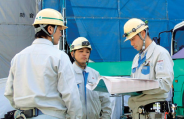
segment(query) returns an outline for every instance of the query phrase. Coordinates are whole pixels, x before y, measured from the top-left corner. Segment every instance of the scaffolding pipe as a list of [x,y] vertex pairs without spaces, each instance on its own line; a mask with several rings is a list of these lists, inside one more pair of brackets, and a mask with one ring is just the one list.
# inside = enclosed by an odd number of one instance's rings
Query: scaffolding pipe
[[[66,5],[65,0],[63,0],[63,5],[62,9],[63,21],[63,22],[66,27]],[[66,35],[66,30],[63,30],[62,42],[63,40],[62,45],[63,45],[62,50],[65,51]]]

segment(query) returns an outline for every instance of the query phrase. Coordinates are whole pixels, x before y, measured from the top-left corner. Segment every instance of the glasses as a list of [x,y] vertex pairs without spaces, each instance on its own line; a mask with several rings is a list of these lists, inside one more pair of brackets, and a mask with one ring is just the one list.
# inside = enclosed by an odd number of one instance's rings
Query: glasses
[[125,37],[129,36],[130,33],[135,32],[137,32],[135,31],[141,27],[141,26],[146,25],[144,26],[148,25],[148,21],[146,20],[144,24],[141,24],[137,26],[137,27],[132,29],[130,32],[126,33],[124,33],[123,37]]

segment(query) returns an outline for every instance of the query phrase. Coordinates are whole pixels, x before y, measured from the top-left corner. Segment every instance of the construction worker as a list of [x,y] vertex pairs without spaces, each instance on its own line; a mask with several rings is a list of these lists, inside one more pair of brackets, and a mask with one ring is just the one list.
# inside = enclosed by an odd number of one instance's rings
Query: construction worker
[[54,45],[57,45],[59,40],[62,35],[62,30],[67,28],[63,23],[63,18],[61,14],[57,11],[53,9],[43,9],[37,14],[33,24],[36,32],[35,37],[36,38],[33,42],[32,45],[26,48],[19,53],[15,55],[11,62],[11,66],[8,78],[4,95],[8,98],[12,106],[18,110],[14,113],[14,117],[17,118],[43,119],[81,119],[82,115],[82,109],[79,92],[76,84],[74,71],[71,63],[69,59],[68,55],[54,47]]
[[132,109],[133,113],[133,119],[164,119],[164,112],[167,111],[168,107],[168,102],[165,101],[168,96],[168,92],[170,91],[174,76],[173,69],[173,65],[174,65],[169,53],[166,49],[158,45],[153,41],[151,39],[149,36],[148,27],[148,23],[136,18],[132,18],[125,23],[124,28],[124,35],[122,36],[126,37],[125,41],[130,40],[131,45],[136,49],[136,50],[140,52],[134,57],[132,65],[131,77],[135,78],[146,79],[150,79],[157,80],[159,83],[159,88],[150,90],[142,91],[143,94],[142,94],[138,96],[133,96],[129,98],[128,104],[131,109]]
[[87,66],[89,59],[90,54],[92,49],[90,44],[88,40],[86,38],[82,37],[78,37],[78,38],[74,40],[71,46],[71,56],[73,57],[75,61],[73,64],[74,69],[76,78],[76,80],[80,95],[80,97],[83,107],[83,118],[81,119],[110,119],[111,113],[111,104],[108,93],[93,91],[87,89],[86,86],[87,83],[96,83],[96,80],[97,82],[99,76],[99,72]]

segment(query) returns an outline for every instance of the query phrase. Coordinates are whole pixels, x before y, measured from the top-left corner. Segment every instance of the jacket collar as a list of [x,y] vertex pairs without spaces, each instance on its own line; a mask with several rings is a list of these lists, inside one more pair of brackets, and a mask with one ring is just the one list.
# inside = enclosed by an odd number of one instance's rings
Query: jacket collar
[[82,71],[90,72],[88,70],[88,69],[87,65],[85,69],[80,68],[76,63],[76,62],[73,63],[74,69],[74,71],[77,73],[81,73],[82,75]]
[[[144,56],[147,51],[146,58],[146,59],[150,58],[150,57],[153,53],[154,50],[156,46],[156,44],[153,40],[152,42],[145,50],[144,52],[143,50],[143,54]],[[136,55],[137,58],[135,59],[137,59],[135,63],[132,65],[132,68],[139,66],[138,65],[139,54]]]
[[[74,62],[73,65],[75,73],[82,75],[82,73],[83,69],[81,68]],[[94,78],[89,78],[90,76],[89,75],[91,74],[88,74],[88,79],[87,77],[88,83],[96,83],[96,79],[95,81]],[[83,82],[82,81],[80,78],[76,78],[76,82],[79,83]],[[84,70],[89,73],[90,69],[89,67],[86,67]]]
[[47,39],[41,38],[37,38],[39,39],[35,39],[32,44],[32,45],[35,44],[44,44],[54,46],[51,41],[50,41]]
[[152,43],[148,46],[144,52],[147,52],[146,57],[146,59],[150,58],[150,57],[153,53],[156,46],[156,44],[153,40]]

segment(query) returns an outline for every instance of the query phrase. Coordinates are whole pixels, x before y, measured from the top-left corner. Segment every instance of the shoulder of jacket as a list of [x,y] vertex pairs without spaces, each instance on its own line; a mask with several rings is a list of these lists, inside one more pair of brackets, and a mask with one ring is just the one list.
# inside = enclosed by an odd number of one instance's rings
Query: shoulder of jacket
[[[60,58],[62,58],[64,55],[64,57],[68,56],[65,52],[57,49],[52,50],[56,53],[52,53],[56,55],[54,56],[58,56]],[[61,56],[62,56],[62,57],[61,57]]]
[[89,70],[95,73],[95,74],[100,73],[94,69],[90,67],[87,67],[88,69]]
[[163,47],[159,45],[156,45],[154,52],[158,54],[162,54],[163,53],[169,54],[169,52]]

